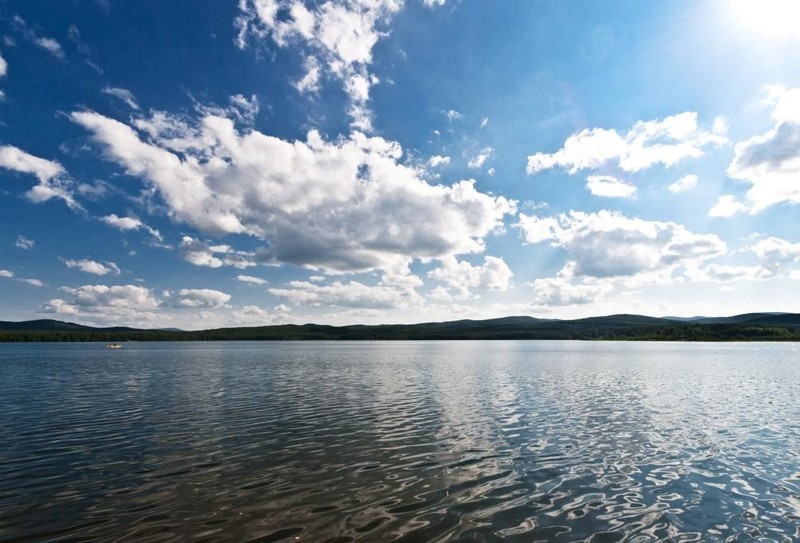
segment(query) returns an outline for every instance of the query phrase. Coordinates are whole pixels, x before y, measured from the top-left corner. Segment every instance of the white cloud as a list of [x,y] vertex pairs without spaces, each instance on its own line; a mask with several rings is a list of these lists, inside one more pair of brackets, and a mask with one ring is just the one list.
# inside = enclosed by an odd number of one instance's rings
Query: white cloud
[[637,172],[659,164],[669,167],[686,158],[696,158],[702,156],[705,148],[724,144],[728,141],[724,135],[704,130],[698,126],[696,112],[686,112],[659,120],[639,121],[623,136],[615,130],[598,128],[585,129],[569,137],[562,148],[553,154],[537,153],[528,157],[527,172],[531,174],[557,167],[565,168],[572,174],[584,169],[595,169],[612,161],[625,172]]
[[734,157],[727,169],[728,177],[750,184],[750,187],[741,203],[729,195],[724,195],[710,214],[714,216],[729,216],[735,212],[744,211],[751,213],[758,213],[772,206],[783,203],[800,204],[800,120],[800,88],[789,89],[779,86],[767,87],[768,98],[763,103],[773,108],[771,116],[775,123],[774,127],[764,134],[755,136],[746,141],[736,144]]
[[[257,96],[252,94],[249,99],[241,94],[228,97],[229,106],[206,105],[199,103],[195,103],[195,108],[202,116],[211,116],[232,118],[241,123],[248,125],[252,125],[255,121],[256,116],[260,110],[260,104]],[[168,127],[171,120],[164,116],[156,112],[154,116],[154,120],[166,122]],[[179,122],[174,122],[170,128],[179,133],[183,125]],[[137,121],[146,131],[147,121],[140,119]],[[151,131],[151,133],[157,132],[162,128],[156,128],[155,132]]]
[[132,92],[124,88],[112,87],[106,87],[101,90],[104,93],[114,97],[120,100],[134,110],[139,110],[140,108]]
[[539,279],[527,284],[534,289],[534,296],[533,305],[538,306],[557,306],[580,305],[593,303],[610,291],[612,287],[607,283],[594,284],[582,282],[576,283],[563,277],[547,278]]
[[285,312],[281,311],[276,308],[274,314],[255,305],[246,305],[239,309],[232,311],[226,320],[231,324],[238,326],[262,326],[278,324],[284,324],[295,320]]
[[112,215],[105,216],[100,219],[101,221],[122,231],[136,230],[142,227],[143,223],[139,219],[130,217],[119,217],[115,214],[110,214]]
[[480,150],[478,154],[469,160],[467,166],[472,169],[477,169],[481,168],[487,159],[491,158],[494,152],[494,149],[490,147],[487,147]]
[[269,283],[268,281],[258,277],[246,275],[237,275],[236,278],[238,281],[247,283],[252,284],[260,285]]
[[81,183],[77,186],[76,191],[80,196],[94,201],[99,200],[113,190],[111,185],[101,180],[97,180],[93,183]]
[[746,211],[747,207],[742,203],[736,200],[736,198],[731,195],[721,195],[716,204],[709,210],[708,215],[711,217],[721,217],[725,218],[730,217],[738,213]]
[[487,126],[489,122],[489,118],[487,117],[485,117],[481,120],[479,128],[484,128]]
[[754,254],[758,257],[762,266],[773,273],[777,273],[781,268],[789,264],[800,261],[800,243],[794,243],[775,237],[770,237],[756,243],[751,249]]
[[697,185],[698,180],[698,176],[693,174],[688,174],[671,184],[668,188],[669,192],[676,193],[684,192],[689,190],[693,188]]
[[23,173],[34,175],[41,183],[45,183],[55,177],[66,173],[63,167],[60,163],[37,157],[25,152],[15,146],[4,145],[0,147],[0,167]]
[[603,210],[596,213],[588,213],[573,211],[553,217],[539,218],[520,214],[519,226],[530,244],[549,240],[553,246],[564,248],[569,258],[565,271],[570,276],[603,277],[629,276],[676,266],[683,263],[699,261],[721,255],[726,249],[726,244],[715,235],[690,233],[684,226],[670,222],[658,222],[626,217],[618,213]]
[[373,47],[385,33],[380,30],[402,8],[403,0],[352,0],[336,1],[330,0],[308,7],[300,0],[239,0],[240,14],[235,21],[239,31],[236,44],[243,49],[251,37],[259,40],[270,39],[279,47],[300,46],[303,55],[306,73],[295,86],[302,91],[316,91],[323,71],[327,75],[341,81],[350,99],[350,114],[354,126],[361,130],[369,130],[371,126],[371,114],[367,107],[370,88],[379,81],[367,70],[371,64]]
[[397,288],[384,285],[369,286],[356,281],[344,282],[337,281],[327,285],[320,285],[302,281],[293,281],[288,284],[288,288],[272,288],[268,290],[271,294],[285,299],[293,304],[309,306],[329,306],[353,308],[384,309],[404,308],[421,305],[422,301],[421,297],[411,289]]
[[294,83],[295,88],[302,93],[315,93],[319,91],[320,87],[320,81],[322,74],[322,69],[318,60],[314,57],[308,57],[304,63],[305,73],[303,77]]
[[441,266],[429,272],[428,276],[446,284],[448,288],[456,292],[455,297],[459,299],[465,299],[471,297],[470,288],[481,288],[494,291],[503,291],[508,289],[513,274],[503,259],[498,257],[486,256],[482,265],[473,266],[468,261],[458,261],[454,256],[441,259]]
[[592,195],[611,198],[632,198],[637,191],[636,187],[624,181],[611,176],[600,176],[595,175],[587,177],[587,188]]
[[119,267],[113,262],[108,262],[103,263],[86,259],[81,260],[65,260],[64,262],[67,267],[72,268],[76,268],[83,272],[102,276],[111,273],[118,276],[121,272]]
[[[46,286],[43,282],[37,279],[29,278],[16,278],[16,280],[30,285],[38,287],[42,287]],[[0,269],[0,278],[15,279],[15,275],[11,270]]]
[[[58,41],[53,38],[40,36],[28,26],[24,19],[18,15],[15,15],[12,20],[14,26],[21,31],[26,39],[38,47],[46,51],[58,59],[63,60],[65,56],[62,48]],[[9,44],[8,39],[5,44]]]
[[40,182],[26,193],[27,198],[37,204],[53,198],[61,199],[71,208],[80,210],[80,205],[76,202],[70,192],[71,182],[65,177],[66,171],[60,163],[34,156],[16,147],[4,144],[0,149],[0,168],[5,168],[17,172],[34,175]]
[[159,307],[160,303],[150,289],[136,285],[118,285],[114,286],[98,285],[85,285],[77,288],[63,287],[59,289],[70,296],[71,300],[57,299],[52,299],[40,306],[40,312],[72,315],[77,316],[90,316],[104,320],[129,324],[152,320],[157,317],[153,311]]
[[43,49],[55,57],[62,60],[65,56],[62,48],[58,41],[52,38],[48,37],[36,37],[32,40],[34,44]]
[[187,223],[210,235],[244,233],[269,242],[269,247],[256,254],[262,261],[291,264],[335,272],[394,269],[416,258],[425,259],[484,251],[484,238],[501,226],[505,215],[515,213],[515,202],[476,191],[473,180],[460,181],[449,186],[428,184],[419,170],[401,163],[402,149],[398,143],[357,133],[328,143],[315,130],[309,133],[306,141],[286,141],[252,130],[240,135],[231,119],[206,115],[195,128],[163,114],[136,124],[146,133],[141,135],[127,125],[92,112],[74,112],[71,119],[93,132],[95,140],[103,145],[106,156],[157,189],[165,201],[174,221]]
[[433,168],[450,165],[451,158],[449,156],[433,155],[428,161],[428,165]]
[[3,58],[1,54],[0,55],[0,78],[5,77],[7,74],[7,67],[8,69],[7,61]]
[[229,294],[213,289],[181,289],[173,296],[172,305],[177,308],[202,308],[206,309],[223,307],[232,298]]
[[76,306],[62,299],[52,299],[40,306],[39,312],[44,313],[51,313],[65,315],[78,315],[79,311]]
[[240,269],[244,269],[250,267],[255,266],[254,257],[254,253],[233,250],[230,246],[222,244],[212,246],[207,243],[189,236],[184,236],[179,246],[179,250],[183,259],[194,265],[214,268],[218,268],[224,266],[231,266]]
[[694,281],[702,281],[725,282],[741,280],[752,280],[761,279],[773,275],[762,266],[739,266],[710,264],[701,269],[691,269],[687,271],[687,275]]
[[159,231],[145,224],[137,218],[133,217],[120,217],[115,214],[111,214],[100,218],[101,221],[124,232],[131,230],[137,230],[142,229],[146,231],[158,241],[162,241],[163,239]]
[[34,240],[29,239],[23,235],[18,235],[16,239],[15,246],[20,249],[27,250],[32,249],[35,243]]
[[462,114],[459,112],[455,110],[451,109],[444,112],[445,115],[450,122],[457,120],[462,118]]
[[446,4],[446,0],[423,0],[424,5],[430,8],[433,8],[439,6],[443,6]]
[[554,241],[560,229],[559,221],[554,217],[540,217],[519,213],[519,221],[517,225],[522,231],[526,242],[532,244],[539,243],[545,241]]

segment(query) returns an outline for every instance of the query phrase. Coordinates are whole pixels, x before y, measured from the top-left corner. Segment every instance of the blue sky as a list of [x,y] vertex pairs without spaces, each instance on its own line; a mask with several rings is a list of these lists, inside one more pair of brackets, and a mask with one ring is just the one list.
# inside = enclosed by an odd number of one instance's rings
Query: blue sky
[[300,322],[347,323],[414,322],[517,315],[568,318],[624,312],[683,316],[800,310],[800,236],[797,229],[800,198],[800,32],[795,25],[800,9],[789,0],[678,2],[472,2],[448,0],[256,0],[197,2],[68,1],[48,3],[0,1],[0,320],[52,318],[97,325],[196,328]]

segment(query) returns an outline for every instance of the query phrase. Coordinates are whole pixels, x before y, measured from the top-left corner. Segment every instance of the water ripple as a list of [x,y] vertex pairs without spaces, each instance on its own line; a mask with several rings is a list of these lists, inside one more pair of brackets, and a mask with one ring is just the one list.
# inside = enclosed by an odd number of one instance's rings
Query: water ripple
[[800,373],[795,345],[604,344],[559,342],[399,342],[395,343],[266,343],[130,344],[112,353],[97,345],[0,345],[0,541],[305,541],[322,542],[551,541],[630,542],[671,541],[800,541]]

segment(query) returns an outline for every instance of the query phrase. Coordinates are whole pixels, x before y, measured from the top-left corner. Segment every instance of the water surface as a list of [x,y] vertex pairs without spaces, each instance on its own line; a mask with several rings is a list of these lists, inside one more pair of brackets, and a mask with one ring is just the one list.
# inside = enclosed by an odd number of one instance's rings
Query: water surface
[[113,352],[100,344],[0,344],[0,541],[382,541],[423,542],[446,541],[800,541],[800,369],[798,344],[702,344],[551,342],[348,342],[128,343]]

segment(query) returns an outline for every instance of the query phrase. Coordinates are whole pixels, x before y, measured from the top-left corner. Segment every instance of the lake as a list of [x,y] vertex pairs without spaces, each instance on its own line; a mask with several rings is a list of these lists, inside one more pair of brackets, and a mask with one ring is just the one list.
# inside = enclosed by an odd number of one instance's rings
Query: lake
[[800,344],[733,344],[500,341],[496,342],[302,342],[128,343],[116,351],[99,344],[0,344],[0,541],[307,541],[311,542],[564,541],[796,541],[800,539]]

